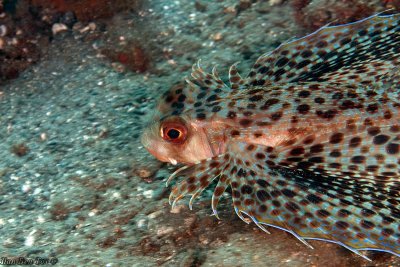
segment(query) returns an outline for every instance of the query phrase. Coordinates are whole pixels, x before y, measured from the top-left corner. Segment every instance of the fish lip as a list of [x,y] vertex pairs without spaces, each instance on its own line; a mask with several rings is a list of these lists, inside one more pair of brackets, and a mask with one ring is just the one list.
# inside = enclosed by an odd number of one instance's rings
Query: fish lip
[[164,157],[160,157],[160,156],[157,152],[156,154],[156,150],[152,149],[149,145],[148,147],[145,147],[150,154],[158,160],[162,161],[163,162],[170,162],[170,160],[169,159]]
[[177,165],[178,162],[176,162],[178,161],[172,158],[168,158],[168,161],[173,165]]
[[176,165],[178,164],[177,160],[173,158],[160,156],[156,151],[154,148],[153,150],[151,146],[147,146],[144,144],[143,144],[147,151],[154,157],[158,160],[163,162],[167,162],[173,164],[171,165]]
[[150,139],[146,136],[148,136],[148,134],[145,130],[145,132],[143,132],[140,138],[140,141],[145,148],[148,149],[149,149],[149,146],[150,142],[148,140]]

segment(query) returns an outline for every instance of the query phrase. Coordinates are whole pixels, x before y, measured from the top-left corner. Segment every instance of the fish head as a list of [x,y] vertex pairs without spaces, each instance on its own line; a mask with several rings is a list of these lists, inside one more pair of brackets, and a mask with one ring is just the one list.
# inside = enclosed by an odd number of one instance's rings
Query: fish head
[[213,131],[210,132],[207,128],[207,123],[192,120],[189,116],[180,116],[172,115],[152,123],[145,129],[141,138],[142,143],[149,152],[160,161],[169,162],[175,165],[176,163],[192,164],[202,160],[210,158],[214,156],[216,151],[213,145],[210,141],[216,139],[211,137]]
[[150,124],[144,131],[142,135],[142,143],[147,150],[158,159],[165,162],[191,164],[222,154],[225,146],[225,121],[217,111],[223,111],[219,104],[226,94],[227,87],[218,76],[215,69],[212,74],[208,74],[203,71],[199,65],[194,65],[192,71],[192,79],[186,79],[186,84],[182,83],[175,85],[171,89],[161,96]]

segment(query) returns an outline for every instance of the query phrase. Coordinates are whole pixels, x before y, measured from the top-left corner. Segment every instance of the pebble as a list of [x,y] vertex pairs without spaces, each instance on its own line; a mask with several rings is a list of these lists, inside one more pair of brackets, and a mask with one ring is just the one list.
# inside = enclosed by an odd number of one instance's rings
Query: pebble
[[148,198],[149,199],[153,197],[153,190],[147,190],[143,192],[144,197]]
[[282,4],[283,0],[270,0],[269,3],[271,6],[278,5]]
[[252,3],[251,1],[247,0],[242,0],[239,2],[238,9],[241,11],[245,10],[251,7]]
[[36,233],[36,230],[32,230],[26,238],[24,242],[24,245],[30,247],[31,245],[32,247],[35,242],[35,238],[34,234]]
[[211,39],[213,39],[215,41],[220,41],[224,38],[223,37],[222,33],[218,32],[219,33],[211,34]]
[[137,223],[137,227],[140,228],[147,228],[147,223],[146,219],[140,219]]
[[181,211],[182,211],[186,208],[185,205],[181,204],[183,205],[177,205],[173,207],[170,211],[170,213],[177,214],[181,213]]
[[64,32],[68,30],[68,28],[65,24],[59,23],[54,23],[52,27],[52,31],[53,35],[55,35],[61,32]]
[[160,216],[161,214],[162,216],[163,211],[161,210],[157,211],[156,211],[148,215],[148,218],[153,219],[154,219]]
[[199,1],[196,1],[195,3],[195,7],[197,11],[202,12],[206,12],[207,10],[207,5]]
[[160,236],[166,235],[171,233],[174,232],[174,228],[172,227],[167,227],[164,226],[160,227],[157,231],[157,235]]
[[91,31],[95,31],[97,27],[95,23],[92,22],[88,24],[88,26]]
[[79,30],[81,34],[82,33],[89,31],[95,31],[97,27],[95,23],[92,22],[90,23],[85,27]]
[[7,33],[7,27],[4,25],[0,25],[0,37],[4,37]]
[[31,189],[31,185],[29,184],[23,184],[22,187],[22,191],[25,193],[29,192]]
[[137,173],[139,177],[143,178],[147,178],[151,176],[153,174],[147,169],[143,168],[138,170],[137,169]]

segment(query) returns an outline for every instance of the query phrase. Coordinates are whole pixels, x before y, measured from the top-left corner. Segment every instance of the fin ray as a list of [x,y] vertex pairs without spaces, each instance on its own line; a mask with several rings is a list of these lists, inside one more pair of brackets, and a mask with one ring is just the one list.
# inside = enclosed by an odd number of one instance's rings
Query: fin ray
[[255,63],[246,80],[246,85],[262,85],[269,81],[276,83],[322,81],[328,81],[334,83],[342,83],[353,84],[357,83],[368,84],[378,83],[393,67],[399,63],[400,45],[400,14],[388,15],[381,15],[377,14],[363,20],[348,24],[335,26],[326,26],[309,35],[291,42],[284,43],[272,52],[262,55]]
[[[385,250],[395,253],[400,253],[400,236],[396,236],[397,231],[396,224],[396,216],[400,216],[400,211],[394,205],[386,205],[371,207],[368,200],[363,198],[364,194],[359,192],[352,179],[344,178],[339,182],[348,186],[345,191],[331,184],[333,178],[306,173],[301,175],[285,166],[277,166],[273,168],[266,167],[260,168],[255,166],[255,157],[241,153],[241,158],[236,160],[236,164],[231,179],[233,202],[238,212],[244,212],[255,218],[258,222],[278,226],[304,239],[322,239],[337,243],[358,252],[360,249]],[[234,154],[244,149],[239,143],[230,153]],[[262,146],[258,146],[252,153],[265,153]],[[389,201],[392,197],[382,195]],[[241,160],[251,164],[240,164]],[[393,199],[399,200],[399,195]],[[361,179],[358,183],[365,183]],[[382,188],[376,188],[377,192]]]
[[222,156],[217,156],[211,159],[204,160],[194,165],[186,167],[182,167],[173,173],[168,180],[168,182],[175,177],[184,176],[187,178],[181,181],[174,186],[169,197],[169,202],[174,204],[182,198],[188,194],[191,194],[192,196],[189,202],[190,209],[192,209],[193,202],[202,192],[206,188],[210,185],[213,180],[217,179],[223,170],[225,164]]

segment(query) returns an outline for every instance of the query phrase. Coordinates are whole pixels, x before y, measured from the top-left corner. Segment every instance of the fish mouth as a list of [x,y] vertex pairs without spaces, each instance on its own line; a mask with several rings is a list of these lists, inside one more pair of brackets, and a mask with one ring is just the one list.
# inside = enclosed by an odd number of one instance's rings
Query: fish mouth
[[167,162],[172,164],[173,165],[177,165],[178,163],[178,161],[176,159],[168,157],[162,157],[153,150],[150,148],[146,148],[149,152],[152,155],[157,159],[163,162]]
[[168,158],[168,161],[173,165],[177,165],[178,162],[174,159],[172,158]]
[[152,155],[156,158],[162,161],[159,156],[153,148],[152,148],[150,140],[149,133],[146,131],[141,135],[140,140],[145,149]]
[[168,162],[172,164],[173,165],[177,165],[177,163],[178,163],[176,159],[168,157],[164,157],[160,156],[160,153],[159,153],[153,148],[152,147],[149,136],[147,135],[150,135],[146,132],[144,132],[141,137],[141,142],[148,152],[152,155],[157,159],[163,162]]
[[145,132],[147,131],[143,132],[142,136],[141,134],[140,140],[143,146],[147,149],[149,149],[150,145],[150,143],[149,139],[150,139],[147,132]]
[[172,164],[175,165],[177,164],[177,161],[176,160],[172,158],[164,157],[160,156],[159,153],[158,153],[154,150],[149,147],[146,147],[146,148],[150,154],[156,158],[158,160],[163,162],[167,162]]

